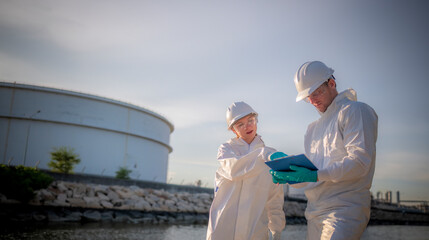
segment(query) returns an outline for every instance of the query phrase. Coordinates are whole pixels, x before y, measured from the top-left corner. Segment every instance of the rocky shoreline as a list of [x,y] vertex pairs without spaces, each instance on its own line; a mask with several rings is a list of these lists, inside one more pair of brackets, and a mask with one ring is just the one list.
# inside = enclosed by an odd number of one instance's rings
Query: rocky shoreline
[[[12,199],[8,199],[0,193],[0,218],[4,221],[10,220],[15,221],[79,222],[107,221],[116,222],[147,223],[155,224],[162,223],[200,223],[204,224],[208,222],[209,209],[214,195],[207,193],[169,192],[161,189],[141,188],[137,186],[127,186],[92,184],[58,181],[54,181],[48,188],[37,191],[35,197],[27,204],[22,204]],[[285,212],[290,218],[290,224],[296,223],[298,224],[305,223],[303,212],[305,208],[305,204],[294,202],[285,203]]]
[[[158,224],[164,223],[171,224],[207,224],[210,206],[213,199],[213,194],[202,192],[166,191],[162,189],[144,188],[135,185],[129,186],[109,185],[86,183],[80,183],[56,180],[48,188],[37,191],[33,200],[24,205],[13,199],[8,199],[0,193],[0,222],[66,222],[112,222]],[[377,206],[372,207],[370,224],[400,224],[429,225],[429,213],[413,213],[392,209],[384,209]],[[306,206],[306,201],[295,201],[287,200],[284,205],[284,211],[288,224],[306,224],[304,213]]]
[[102,221],[145,223],[178,222],[207,222],[209,209],[213,197],[206,193],[195,193],[191,194],[186,192],[170,193],[163,190],[151,189],[145,189],[135,186],[126,187],[124,186],[111,186],[96,184],[89,184],[59,181],[55,181],[46,189],[42,189],[36,192],[35,198],[27,204],[22,204],[12,199],[8,199],[4,196],[0,194],[0,202],[2,206],[0,215],[3,220],[7,219],[21,221],[77,222]]

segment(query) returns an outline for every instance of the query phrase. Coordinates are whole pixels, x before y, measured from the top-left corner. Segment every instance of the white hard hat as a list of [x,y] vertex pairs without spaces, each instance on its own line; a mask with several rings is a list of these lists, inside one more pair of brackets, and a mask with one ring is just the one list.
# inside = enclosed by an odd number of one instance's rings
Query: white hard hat
[[303,64],[297,71],[294,78],[294,82],[298,93],[296,99],[297,102],[307,97],[320,86],[332,76],[334,72],[334,70],[328,67],[323,63],[319,61],[311,61]]
[[239,120],[244,117],[250,114],[254,114],[257,115],[257,112],[251,107],[247,103],[240,101],[242,102],[235,102],[230,106],[227,108],[226,117],[228,128],[229,129],[231,129],[232,125]]

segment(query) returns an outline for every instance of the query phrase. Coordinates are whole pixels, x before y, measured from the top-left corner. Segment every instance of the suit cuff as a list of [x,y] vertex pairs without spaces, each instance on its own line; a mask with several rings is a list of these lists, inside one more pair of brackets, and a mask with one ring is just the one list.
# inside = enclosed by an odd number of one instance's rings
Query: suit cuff
[[329,171],[328,173],[327,169],[321,169],[323,170],[319,170],[317,171],[318,181],[328,181],[332,180],[330,178]]

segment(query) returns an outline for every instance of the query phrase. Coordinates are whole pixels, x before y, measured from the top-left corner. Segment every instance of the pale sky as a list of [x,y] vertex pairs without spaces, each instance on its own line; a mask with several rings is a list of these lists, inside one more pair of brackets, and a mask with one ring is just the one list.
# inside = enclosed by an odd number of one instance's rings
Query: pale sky
[[321,60],[334,69],[339,92],[352,87],[357,91],[358,99],[372,106],[379,116],[376,169],[371,191],[401,191],[402,200],[429,200],[429,101],[426,94],[429,88],[429,4],[426,0],[302,1],[202,1],[182,0],[163,1],[123,0],[74,1],[44,0],[0,0],[0,81],[13,82],[58,88],[106,97],[147,108],[164,116],[176,126],[171,136],[172,152],[169,157],[168,182],[180,184],[195,183],[199,178],[207,188],[213,186],[214,175],[218,165],[216,158],[218,146],[234,135],[226,129],[225,110],[233,101],[246,101],[259,113],[258,131],[267,145],[289,154],[299,154],[304,151],[303,138],[307,125],[320,116],[314,108],[305,102],[295,103],[296,92],[292,76],[302,63],[312,60]]

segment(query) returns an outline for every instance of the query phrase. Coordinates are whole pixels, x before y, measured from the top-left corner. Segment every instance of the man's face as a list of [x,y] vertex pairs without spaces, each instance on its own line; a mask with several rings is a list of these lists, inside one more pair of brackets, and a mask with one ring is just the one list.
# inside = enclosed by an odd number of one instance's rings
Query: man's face
[[239,120],[235,123],[234,123],[232,131],[233,130],[237,135],[237,136],[241,138],[249,144],[252,142],[256,135],[257,125],[257,123],[256,116],[252,115],[247,115]]
[[335,86],[335,81],[331,79],[330,80],[324,83],[311,94],[308,97],[308,101],[314,106],[322,113],[326,111],[326,110],[332,102],[335,97],[336,97],[337,93]]

